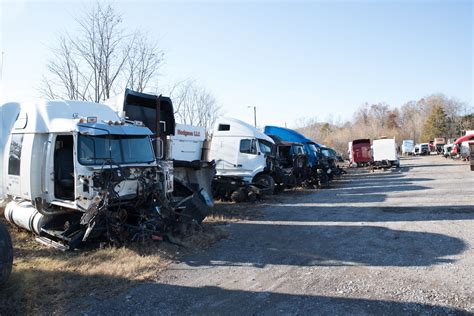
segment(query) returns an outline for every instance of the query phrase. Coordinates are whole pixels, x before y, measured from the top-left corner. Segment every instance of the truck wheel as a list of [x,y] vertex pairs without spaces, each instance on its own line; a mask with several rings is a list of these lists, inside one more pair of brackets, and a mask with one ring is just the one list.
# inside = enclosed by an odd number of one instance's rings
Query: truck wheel
[[246,190],[242,188],[240,188],[232,192],[230,197],[233,202],[238,203],[243,202],[246,200],[247,196]]
[[265,195],[270,195],[274,194],[275,188],[275,182],[273,178],[273,177],[268,174],[260,174],[255,177],[255,178],[253,182],[256,184],[263,186],[265,189]]
[[12,269],[13,257],[13,249],[12,245],[11,238],[5,226],[0,222],[0,285],[4,284],[8,279],[10,275]]

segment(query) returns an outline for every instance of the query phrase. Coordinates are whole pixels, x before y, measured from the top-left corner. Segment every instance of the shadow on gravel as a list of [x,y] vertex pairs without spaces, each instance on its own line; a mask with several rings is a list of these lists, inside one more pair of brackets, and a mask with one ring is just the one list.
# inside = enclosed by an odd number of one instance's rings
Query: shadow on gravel
[[[294,315],[298,314],[307,315],[339,315],[343,314],[360,315],[417,315],[421,314],[432,315],[469,315],[465,311],[453,308],[419,303],[377,300],[324,296],[288,294],[283,293],[231,290],[213,286],[193,287],[159,284],[144,284],[115,299],[100,303],[85,313],[89,315],[118,314],[142,314],[179,315],[185,314],[200,315]],[[68,314],[81,314],[76,309]]]
[[[347,314],[349,310],[351,315],[400,315],[404,314],[453,315],[469,315],[464,311],[456,308],[417,303],[324,296],[288,294],[263,291],[262,292],[224,289],[219,287],[211,286],[193,287],[136,281],[132,281],[124,277],[114,277],[102,274],[90,275],[60,271],[53,273],[46,271],[36,270],[34,271],[52,282],[58,279],[62,280],[84,278],[83,283],[88,283],[90,278],[102,286],[90,288],[89,295],[79,296],[65,288],[61,293],[50,293],[60,296],[60,300],[41,301],[34,295],[19,295],[18,299],[12,301],[7,297],[3,297],[0,290],[0,315],[42,314],[79,315],[178,315],[186,314],[213,315],[249,315],[262,314],[266,315],[285,314],[317,314],[322,315]],[[113,289],[118,286],[122,289],[124,285],[128,290],[117,291]]]
[[[283,205],[275,205],[268,207],[268,215],[259,219],[259,221],[280,221],[303,222],[400,222],[423,221],[433,221],[474,220],[474,207],[470,205],[444,206],[415,206],[411,207],[405,206],[373,206],[369,207],[351,206],[313,206],[303,205],[293,206],[288,203]],[[363,196],[358,198],[368,200],[373,199],[373,196]]]
[[[462,163],[458,164],[446,163],[441,163],[437,164],[431,164],[415,165],[403,166],[409,169],[425,168],[429,168],[444,167],[442,168],[451,167],[455,167],[460,168],[458,167],[462,165]],[[464,163],[467,165],[468,165],[468,163]]]
[[239,266],[246,265],[263,268],[267,265],[322,266],[426,266],[455,262],[444,257],[460,254],[468,246],[460,239],[436,233],[395,230],[383,227],[369,226],[286,225],[253,223],[236,223],[233,227],[232,239],[224,241],[206,253],[197,254],[183,259],[189,266]]
[[[354,180],[350,181],[350,187],[357,188],[357,187],[378,186],[383,186],[387,185],[391,186],[402,185],[411,185],[417,182],[424,182],[434,180],[429,178],[421,178],[415,179],[417,178],[395,177],[381,177],[379,178],[362,179]],[[344,183],[344,178],[340,183]]]

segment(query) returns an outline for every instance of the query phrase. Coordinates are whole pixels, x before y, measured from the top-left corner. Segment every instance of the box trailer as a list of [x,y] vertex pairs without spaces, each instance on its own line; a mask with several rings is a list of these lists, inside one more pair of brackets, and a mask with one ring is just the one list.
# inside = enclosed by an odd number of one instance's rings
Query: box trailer
[[373,157],[373,162],[376,166],[389,167],[395,166],[396,168],[400,167],[400,161],[397,147],[395,139],[377,139],[373,141],[372,147]]
[[402,155],[406,156],[414,154],[415,145],[413,140],[404,140],[403,139],[401,148],[402,152]]

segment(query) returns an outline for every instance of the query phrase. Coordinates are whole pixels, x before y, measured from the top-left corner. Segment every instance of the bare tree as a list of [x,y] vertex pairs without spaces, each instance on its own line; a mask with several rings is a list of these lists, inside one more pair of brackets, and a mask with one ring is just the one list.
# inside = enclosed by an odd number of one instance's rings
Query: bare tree
[[212,93],[197,84],[194,80],[189,79],[183,81],[177,82],[170,90],[169,94],[175,107],[176,120],[181,123],[200,126],[204,127],[209,134],[217,118],[221,113],[221,108]]
[[[399,142],[405,139],[411,139],[417,142],[424,141],[436,136],[451,138],[460,136],[461,130],[470,125],[470,117],[464,115],[466,105],[453,98],[449,98],[442,94],[433,94],[416,101],[411,101],[406,103],[399,108],[393,108],[385,103],[371,104],[365,103],[356,110],[351,121],[343,123],[320,122],[307,120],[300,124],[298,130],[313,140],[329,145],[342,153],[346,153],[348,142],[359,138],[367,138],[374,139],[381,136],[394,137]],[[427,129],[436,128],[437,132],[427,137],[423,135],[423,127]],[[430,118],[430,114],[437,108],[442,114]]]
[[67,33],[61,36],[52,57],[48,63],[48,75],[43,77],[40,92],[45,96],[51,98],[63,98],[99,102],[106,99],[128,87],[141,91],[145,90],[150,81],[156,76],[163,60],[163,53],[156,44],[150,42],[147,37],[138,32],[128,33],[122,26],[122,18],[111,5],[98,2],[90,9],[84,12],[76,21],[78,28],[75,37]]
[[164,52],[160,50],[156,44],[150,44],[148,38],[137,32],[134,37],[133,45],[130,52],[126,67],[126,74],[128,74],[127,83],[127,87],[136,91],[143,92],[149,83],[151,81],[157,76],[158,71],[164,60]]

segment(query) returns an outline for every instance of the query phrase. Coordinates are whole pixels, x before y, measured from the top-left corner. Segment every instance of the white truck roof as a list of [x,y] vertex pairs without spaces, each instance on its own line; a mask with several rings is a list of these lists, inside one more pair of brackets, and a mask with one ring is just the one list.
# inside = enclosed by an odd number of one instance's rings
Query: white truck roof
[[117,113],[111,108],[102,104],[83,101],[35,101],[37,102],[14,103],[3,104],[2,108],[11,108],[14,106],[20,109],[18,120],[16,116],[4,117],[4,120],[16,122],[12,132],[14,132],[17,128],[21,129],[21,133],[53,133],[70,132],[77,129],[77,119],[84,117],[95,117],[99,120],[110,121],[117,121],[120,119]]
[[273,139],[267,135],[260,131],[255,127],[249,124],[237,119],[233,118],[221,117],[215,122],[213,137],[253,137],[261,139],[274,143]]

